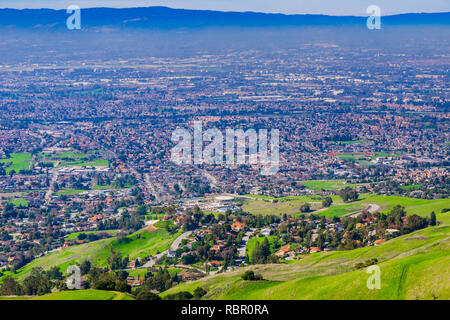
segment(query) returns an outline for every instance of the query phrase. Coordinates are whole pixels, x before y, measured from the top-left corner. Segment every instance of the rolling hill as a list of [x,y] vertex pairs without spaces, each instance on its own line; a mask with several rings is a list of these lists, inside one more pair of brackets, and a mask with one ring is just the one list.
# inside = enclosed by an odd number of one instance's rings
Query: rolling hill
[[0,300],[133,300],[135,299],[125,293],[113,291],[93,290],[76,290],[72,291],[64,291],[47,294],[42,296],[32,297],[23,296],[19,297],[0,297]]
[[96,266],[101,267],[107,266],[107,259],[110,253],[110,248],[120,251],[123,257],[128,255],[130,259],[138,257],[143,257],[167,250],[175,239],[181,234],[170,234],[163,228],[164,224],[159,222],[158,228],[150,231],[143,229],[123,238],[114,237],[73,246],[58,250],[36,259],[19,269],[15,275],[5,271],[5,276],[10,275],[21,280],[29,274],[33,268],[40,267],[47,269],[56,266],[60,267],[61,271],[65,274],[65,270],[71,265],[86,260],[91,260]]
[[[448,267],[450,263],[450,225],[443,224],[435,227],[431,227],[406,235],[391,240],[382,245],[362,248],[349,251],[340,251],[312,254],[288,264],[257,265],[248,267],[231,272],[207,277],[198,281],[181,284],[163,293],[162,296],[182,291],[191,291],[200,286],[209,291],[203,299],[244,299],[272,299],[276,300],[303,299],[377,299],[385,300],[410,299],[450,299],[450,271]],[[364,269],[354,270],[355,264],[377,257],[381,273],[381,290],[369,290],[365,284],[369,276]],[[240,276],[247,270],[252,270],[263,275],[265,281],[243,281]],[[448,222],[449,213],[440,215],[446,217]]]

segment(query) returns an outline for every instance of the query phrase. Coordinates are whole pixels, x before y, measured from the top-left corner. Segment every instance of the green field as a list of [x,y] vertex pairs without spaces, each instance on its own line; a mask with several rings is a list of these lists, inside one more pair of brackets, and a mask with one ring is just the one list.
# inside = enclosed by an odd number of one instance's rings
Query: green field
[[10,158],[5,159],[1,159],[0,162],[1,163],[9,165],[6,169],[6,173],[9,174],[13,169],[17,174],[21,170],[27,170],[30,168],[31,162],[31,154],[29,153],[15,153],[17,154],[12,154],[11,153]]
[[306,186],[307,188],[318,191],[325,190],[329,190],[336,191],[342,189],[346,187],[352,187],[352,188],[356,186],[355,184],[348,183],[344,180],[310,180],[306,181],[300,181],[298,182]]
[[[436,298],[446,300],[450,298],[450,270],[448,266],[450,262],[450,225],[442,226],[432,227],[393,239],[380,246],[367,247],[349,251],[340,251],[312,254],[288,264],[265,265],[251,266],[227,273],[207,277],[200,280],[181,284],[161,294],[163,296],[181,291],[192,291],[199,286],[205,288],[208,292],[203,299],[278,299],[282,300],[305,299],[429,299]],[[369,276],[364,269],[356,270],[352,269],[356,263],[365,261],[372,258],[378,258],[381,275],[381,290],[369,290],[365,284]],[[265,281],[243,281],[240,276],[247,270],[252,270],[263,275]]]
[[327,217],[330,218],[337,217],[341,217],[348,214],[362,210],[364,206],[362,204],[358,203],[351,203],[353,204],[339,205],[335,205],[328,208],[326,210],[314,212],[314,214]]
[[60,166],[67,167],[92,167],[107,166],[109,165],[109,161],[107,160],[98,159],[96,160],[90,161],[86,160],[70,161],[66,161],[59,164]]
[[267,215],[271,214],[278,215],[286,214],[291,215],[300,213],[299,209],[301,205],[306,202],[310,203],[313,209],[318,209],[321,207],[321,203],[313,200],[317,202],[311,202],[311,198],[309,201],[299,200],[279,201],[275,203],[271,202],[264,201],[258,200],[247,200],[242,207],[243,211],[249,212],[256,215]]
[[74,195],[81,194],[85,192],[87,192],[90,190],[73,189],[69,188],[65,188],[65,189],[57,191],[56,194],[59,195]]
[[78,236],[78,235],[83,233],[87,235],[92,234],[107,233],[111,235],[112,236],[116,236],[119,231],[120,230],[104,230],[100,231],[91,231],[77,232],[69,234],[65,239],[68,240],[76,240]]
[[37,155],[37,159],[42,162],[53,162],[55,165],[63,167],[70,167],[74,166],[77,167],[94,166],[92,167],[101,166],[108,166],[110,161],[101,159],[89,160],[90,156],[99,153],[91,151],[87,153],[84,153],[72,151],[66,151],[54,154],[50,153],[40,153]]
[[[156,231],[150,232],[143,230],[137,232],[122,239],[113,239],[109,244],[113,246],[114,250],[119,250],[122,254],[122,256],[127,256],[131,259],[138,257],[143,257],[167,250],[175,239],[182,233],[180,232],[174,235],[169,235],[167,231],[163,229],[157,229]],[[110,254],[110,250],[109,246],[105,246],[97,251],[93,259],[93,263],[97,265],[106,265],[106,260]]]
[[[246,197],[254,198],[256,200],[250,199],[246,199],[242,208],[245,211],[257,215],[263,215],[274,214],[279,215],[285,213],[291,215],[300,213],[299,207],[305,203],[310,203],[312,210],[317,210],[323,207],[321,203],[324,197],[322,196],[311,196],[307,195],[284,197],[276,198],[267,196],[251,195],[246,195]],[[343,203],[340,197],[336,196],[331,196],[334,203]]]
[[388,210],[392,209],[396,205],[400,205],[405,207],[408,214],[416,214],[422,216],[429,216],[432,211],[435,211],[438,219],[442,219],[446,223],[450,223],[450,216],[447,214],[441,214],[442,209],[446,208],[450,208],[450,199],[439,199],[429,200],[412,198],[408,197],[394,196],[380,196],[368,194],[364,194],[359,196],[361,198],[360,202],[369,204],[371,203],[375,204],[379,204],[384,210]]
[[0,298],[0,300],[134,300],[134,298],[125,293],[113,291],[109,291],[97,290],[90,289],[88,290],[82,290],[64,291],[47,294],[42,296],[32,297],[20,296],[22,297],[6,297]]
[[8,202],[10,203],[17,207],[28,207],[29,203],[30,202],[23,198],[15,198],[13,199],[12,199]]

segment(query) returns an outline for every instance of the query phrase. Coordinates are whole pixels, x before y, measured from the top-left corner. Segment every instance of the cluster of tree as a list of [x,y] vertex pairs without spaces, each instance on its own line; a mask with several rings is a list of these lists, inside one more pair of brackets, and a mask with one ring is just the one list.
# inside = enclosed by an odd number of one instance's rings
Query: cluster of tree
[[378,214],[378,218],[377,227],[378,230],[386,229],[390,226],[394,226],[394,227],[399,229],[401,234],[405,234],[413,232],[413,231],[425,228],[429,226],[435,226],[437,223],[435,211],[431,212],[430,217],[422,217],[415,214],[411,215],[407,215],[407,213],[404,207],[397,204],[388,214]]
[[327,197],[323,199],[322,204],[323,207],[330,207],[332,205],[333,201],[331,197]]
[[111,269],[114,270],[125,269],[127,266],[129,262],[129,257],[127,256],[123,258],[122,257],[120,251],[117,251],[111,246],[110,250],[110,254],[107,259],[107,262]]
[[259,264],[276,263],[279,261],[277,256],[271,254],[271,251],[270,244],[267,237],[265,237],[261,244],[258,242],[256,242],[255,246],[251,253],[251,263],[254,264]]
[[345,188],[339,191],[339,194],[341,198],[342,198],[344,202],[351,202],[357,200],[359,195],[358,194],[356,190],[349,187],[345,187]]
[[243,280],[250,281],[264,280],[262,276],[263,275],[257,274],[256,275],[253,271],[249,270],[250,271],[246,271],[241,277]]
[[4,208],[3,213],[3,218],[7,220],[8,219],[13,219],[17,218],[20,214],[21,213],[17,210],[16,209],[14,205],[10,203],[7,203]]
[[132,175],[125,175],[121,177],[118,177],[114,180],[113,185],[116,188],[122,188],[135,186],[138,182],[136,178]]
[[140,289],[140,290],[145,291],[156,291],[161,292],[165,291],[169,289],[176,284],[180,282],[176,274],[171,275],[167,268],[160,268],[155,272],[148,272],[145,280]]
[[185,187],[188,192],[194,193],[199,195],[203,195],[206,193],[211,193],[212,190],[211,189],[210,185],[207,183],[205,183],[200,180],[196,178],[194,178],[186,184]]
[[300,212],[302,213],[306,213],[311,212],[311,205],[308,203],[303,203],[300,207]]
[[137,231],[143,227],[143,222],[138,214],[134,213],[130,215],[126,210],[119,219],[109,219],[105,221],[99,221],[97,228],[99,230],[115,230],[119,229],[128,230],[132,230]]
[[106,238],[108,238],[112,237],[111,235],[106,232],[101,232],[97,234],[93,233],[91,233],[85,234],[87,233],[82,233],[78,234],[77,239],[80,240],[86,240],[86,239],[90,242],[95,241]]
[[102,268],[91,268],[87,275],[87,286],[99,290],[103,290],[125,292],[131,293],[131,286],[127,284],[127,278],[129,274],[125,271],[113,271],[109,272]]
[[355,263],[354,269],[360,269],[365,268],[372,265],[376,265],[378,263],[378,259],[376,258],[371,258],[373,259],[369,259],[364,262],[360,262],[356,264]]
[[31,296],[38,295],[43,295],[51,292],[52,288],[56,288],[60,290],[66,289],[62,272],[61,272],[57,266],[46,271],[41,268],[35,268],[31,270],[30,275],[25,278],[21,284],[15,279],[10,276],[6,276],[3,280],[0,286],[0,295],[5,296],[12,296],[27,295]]

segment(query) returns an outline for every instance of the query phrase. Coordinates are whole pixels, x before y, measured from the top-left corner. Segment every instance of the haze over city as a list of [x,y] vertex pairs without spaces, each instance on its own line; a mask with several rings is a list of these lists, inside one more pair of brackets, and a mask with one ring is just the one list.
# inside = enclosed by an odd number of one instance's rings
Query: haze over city
[[389,15],[403,13],[432,12],[450,12],[450,2],[446,0],[398,0],[394,1],[388,0],[283,0],[276,1],[272,0],[79,0],[75,1],[71,0],[47,0],[43,1],[21,0],[2,0],[0,3],[0,8],[49,8],[66,9],[69,5],[76,4],[82,8],[95,7],[112,7],[117,8],[132,7],[165,6],[174,8],[212,10],[227,11],[245,11],[279,13],[290,14],[313,14],[344,15],[365,16],[367,7],[371,5],[376,5],[382,8],[382,14]]

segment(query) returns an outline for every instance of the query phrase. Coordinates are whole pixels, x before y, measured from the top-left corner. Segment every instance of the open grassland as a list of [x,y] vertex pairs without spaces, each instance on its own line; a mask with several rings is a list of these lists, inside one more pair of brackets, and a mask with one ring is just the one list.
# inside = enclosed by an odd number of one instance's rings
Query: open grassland
[[[272,214],[277,215],[288,214],[290,215],[299,213],[300,211],[299,209],[301,205],[305,203],[305,201],[299,200],[282,201],[276,202],[272,202],[257,200],[246,200],[242,208],[244,211],[249,212],[256,215],[267,215]],[[320,209],[320,202],[309,202],[313,208]]]
[[28,207],[29,203],[29,201],[23,198],[14,198],[9,201],[9,203],[13,204],[16,207]]
[[125,293],[113,291],[94,290],[88,289],[90,290],[82,290],[64,291],[47,294],[42,296],[34,297],[28,297],[24,296],[16,297],[0,297],[0,300],[134,300],[134,298]]
[[0,160],[0,164],[1,163],[9,165],[6,168],[6,173],[9,174],[13,169],[17,174],[21,170],[27,170],[30,168],[31,162],[31,154],[29,153],[15,153],[17,154],[12,154],[11,153],[10,158]]
[[91,156],[98,157],[98,152],[91,151],[93,152],[84,153],[71,151],[63,151],[65,152],[54,153],[39,153],[36,157],[38,161],[45,162],[51,162],[55,164],[55,166],[66,167],[81,167],[94,166],[92,167],[101,166],[108,166],[110,161],[101,159],[89,160],[93,158]]
[[318,196],[303,196],[275,198],[269,196],[247,195],[245,196],[255,199],[246,199],[242,208],[243,210],[257,215],[279,214],[285,214],[295,215],[300,213],[300,206],[306,202],[311,204],[312,210],[317,210],[312,214],[322,215],[331,218],[335,216],[341,217],[345,215],[362,209],[369,204],[375,204],[380,205],[382,211],[390,210],[396,205],[400,205],[405,207],[408,214],[417,214],[423,216],[428,216],[434,210],[438,218],[443,217],[446,223],[450,223],[450,218],[446,215],[442,216],[441,211],[446,208],[450,208],[450,199],[437,199],[429,200],[398,196],[382,196],[370,194],[360,194],[359,200],[345,204],[339,196],[331,196],[333,200],[333,206],[327,209],[322,208],[321,202],[324,197]]
[[364,205],[357,203],[350,203],[352,204],[339,205],[335,205],[328,208],[314,213],[318,215],[323,216],[330,218],[337,217],[341,217],[348,214],[362,210],[364,207]]
[[346,187],[354,187],[357,185],[349,183],[348,183],[344,180],[310,180],[306,181],[300,181],[298,182],[310,189],[318,191],[325,190],[331,190],[336,191],[342,189]]
[[152,232],[145,230],[141,230],[133,234],[123,238],[115,238],[106,246],[97,251],[93,259],[93,264],[98,265],[105,266],[107,259],[110,255],[110,246],[121,252],[122,256],[129,256],[130,259],[152,255],[167,250],[175,239],[182,233],[180,232],[171,236],[166,230],[160,229],[157,229]]
[[[275,198],[264,196],[251,196],[256,199],[246,199],[241,209],[256,215],[268,215],[270,214],[281,215],[285,213],[291,215],[300,213],[300,206],[305,203],[309,203],[312,210],[317,210],[323,208],[321,203],[324,197],[320,196],[298,196]],[[342,200],[337,196],[332,196],[333,202],[343,204]]]
[[103,230],[99,231],[91,231],[77,232],[69,234],[65,239],[68,240],[74,240],[78,239],[78,235],[81,234],[85,234],[87,235],[92,234],[97,235],[101,233],[107,233],[112,236],[116,236],[119,231],[120,230]]
[[412,198],[408,197],[394,196],[381,196],[366,194],[364,194],[359,197],[361,198],[360,202],[369,204],[371,203],[380,205],[384,210],[388,210],[392,209],[396,205],[400,205],[405,207],[408,214],[416,214],[422,216],[429,216],[432,211],[435,211],[438,219],[442,220],[446,223],[450,223],[450,217],[447,213],[443,214],[441,213],[442,209],[450,208],[450,199],[437,199],[429,200]]
[[65,188],[65,189],[57,191],[56,194],[57,195],[76,195],[81,194],[85,192],[87,192],[90,190],[73,189],[69,188]]
[[[191,291],[200,286],[205,288],[208,292],[204,299],[276,299],[284,300],[293,299],[432,299],[436,298],[445,300],[450,298],[450,270],[448,266],[450,262],[450,225],[441,225],[421,230],[393,239],[380,246],[367,247],[349,251],[324,252],[307,255],[302,259],[288,264],[256,265],[223,274],[214,275],[200,280],[181,284],[161,294],[163,296],[181,291]],[[354,264],[377,257],[381,273],[381,290],[368,290],[366,283],[370,275],[366,273],[366,269],[354,270]],[[265,281],[243,281],[240,276],[247,270],[252,270],[263,275]]]

